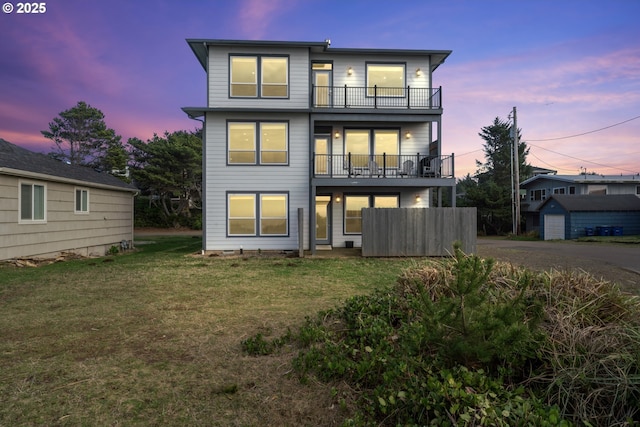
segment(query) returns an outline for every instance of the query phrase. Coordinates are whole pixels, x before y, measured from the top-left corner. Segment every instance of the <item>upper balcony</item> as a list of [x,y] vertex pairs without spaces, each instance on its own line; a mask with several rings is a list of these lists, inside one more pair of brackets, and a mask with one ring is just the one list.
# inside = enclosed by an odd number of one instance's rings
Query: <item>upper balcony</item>
[[430,179],[454,179],[454,155],[435,156],[420,154],[393,155],[384,153],[374,155],[349,153],[342,155],[330,155],[313,153],[313,178],[370,178],[383,179],[388,178],[392,179],[401,178]]
[[427,110],[433,113],[441,113],[442,107],[442,87],[434,88],[394,87],[383,87],[373,86],[369,87],[339,86],[318,86],[312,85],[311,108],[323,111],[331,109],[380,109],[403,110]]

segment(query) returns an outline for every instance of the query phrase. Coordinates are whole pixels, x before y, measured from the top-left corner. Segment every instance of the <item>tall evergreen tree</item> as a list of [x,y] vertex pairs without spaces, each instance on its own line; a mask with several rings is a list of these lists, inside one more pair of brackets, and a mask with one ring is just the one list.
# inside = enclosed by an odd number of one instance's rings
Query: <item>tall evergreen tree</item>
[[54,149],[49,155],[54,158],[73,164],[104,169],[108,171],[115,169],[124,169],[127,161],[125,151],[120,138],[113,129],[107,128],[104,118],[104,114],[98,109],[90,106],[85,101],[79,101],[76,106],[62,112],[49,123],[49,129],[40,133],[55,143]]
[[129,139],[128,143],[132,148],[132,154],[133,166],[132,175],[138,187],[145,193],[160,201],[165,218],[177,224],[177,216],[190,216],[190,208],[201,206],[202,172],[202,146],[199,132],[177,131],[172,133],[166,132],[162,137],[157,135],[146,142],[136,138]]
[[[485,162],[476,161],[477,169],[473,179],[469,175],[459,183],[458,192],[462,195],[460,206],[475,206],[478,210],[478,226],[480,230],[488,234],[501,234],[508,233],[512,227],[512,151],[513,137],[511,124],[496,117],[492,125],[483,127],[479,135],[485,142],[483,148],[485,156]],[[518,152],[520,174],[526,176],[530,172],[530,167],[525,161],[530,148],[519,137]]]

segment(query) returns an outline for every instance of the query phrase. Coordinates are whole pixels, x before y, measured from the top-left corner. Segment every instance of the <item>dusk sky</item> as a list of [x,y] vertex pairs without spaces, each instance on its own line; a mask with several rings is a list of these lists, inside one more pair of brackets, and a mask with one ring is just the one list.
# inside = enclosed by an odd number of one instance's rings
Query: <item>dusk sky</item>
[[[50,152],[53,143],[40,134],[58,114],[82,100],[104,112],[106,124],[124,138],[137,137],[145,140],[165,131],[192,130],[199,126],[179,109],[185,106],[206,106],[206,75],[184,39],[193,38],[310,41],[331,40],[331,48],[382,48],[452,50],[450,57],[434,72],[434,86],[443,86],[443,153],[456,153],[456,177],[476,172],[475,160],[484,160],[480,130],[498,117],[506,120],[514,105],[518,112],[518,127],[530,148],[529,163],[565,174],[578,174],[582,168],[604,174],[640,174],[640,0],[465,0],[370,1],[262,0],[162,0],[46,0],[46,12],[39,14],[17,14],[18,2],[11,0],[13,12],[0,14],[0,138],[35,151]],[[4,12],[8,11],[7,1],[1,0]]]

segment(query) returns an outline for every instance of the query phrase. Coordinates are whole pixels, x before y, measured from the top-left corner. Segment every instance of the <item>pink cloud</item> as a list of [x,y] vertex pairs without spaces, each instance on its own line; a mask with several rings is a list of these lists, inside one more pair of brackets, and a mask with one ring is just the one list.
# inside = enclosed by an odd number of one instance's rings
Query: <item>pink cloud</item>
[[246,0],[240,4],[238,13],[239,23],[243,36],[249,39],[262,39],[269,31],[273,20],[293,5],[293,1],[281,0]]

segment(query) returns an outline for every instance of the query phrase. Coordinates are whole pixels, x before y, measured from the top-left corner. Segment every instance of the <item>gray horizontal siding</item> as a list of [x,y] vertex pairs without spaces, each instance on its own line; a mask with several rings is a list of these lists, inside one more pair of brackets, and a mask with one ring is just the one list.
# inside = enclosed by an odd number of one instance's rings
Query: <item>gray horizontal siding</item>
[[[272,48],[267,49],[258,47],[253,48],[239,47],[230,48],[226,47],[210,47],[208,82],[209,94],[208,102],[210,107],[245,108],[298,108],[305,109],[309,107],[309,76],[310,70],[307,49],[303,48],[292,49]],[[285,55],[289,56],[289,99],[229,98],[229,54],[252,54]]]
[[[205,250],[238,250],[242,244],[243,249],[252,250],[262,249],[267,250],[295,250],[297,246],[297,208],[304,208],[305,213],[309,212],[308,142],[309,138],[308,119],[305,114],[284,116],[276,114],[244,114],[220,115],[209,113],[206,122],[206,196],[207,200],[205,216],[206,230],[204,246]],[[289,166],[226,166],[227,152],[226,127],[227,119],[252,120],[289,120]],[[227,225],[226,198],[227,192],[289,192],[289,237],[227,237]],[[305,245],[308,245],[308,224],[305,223]]]

